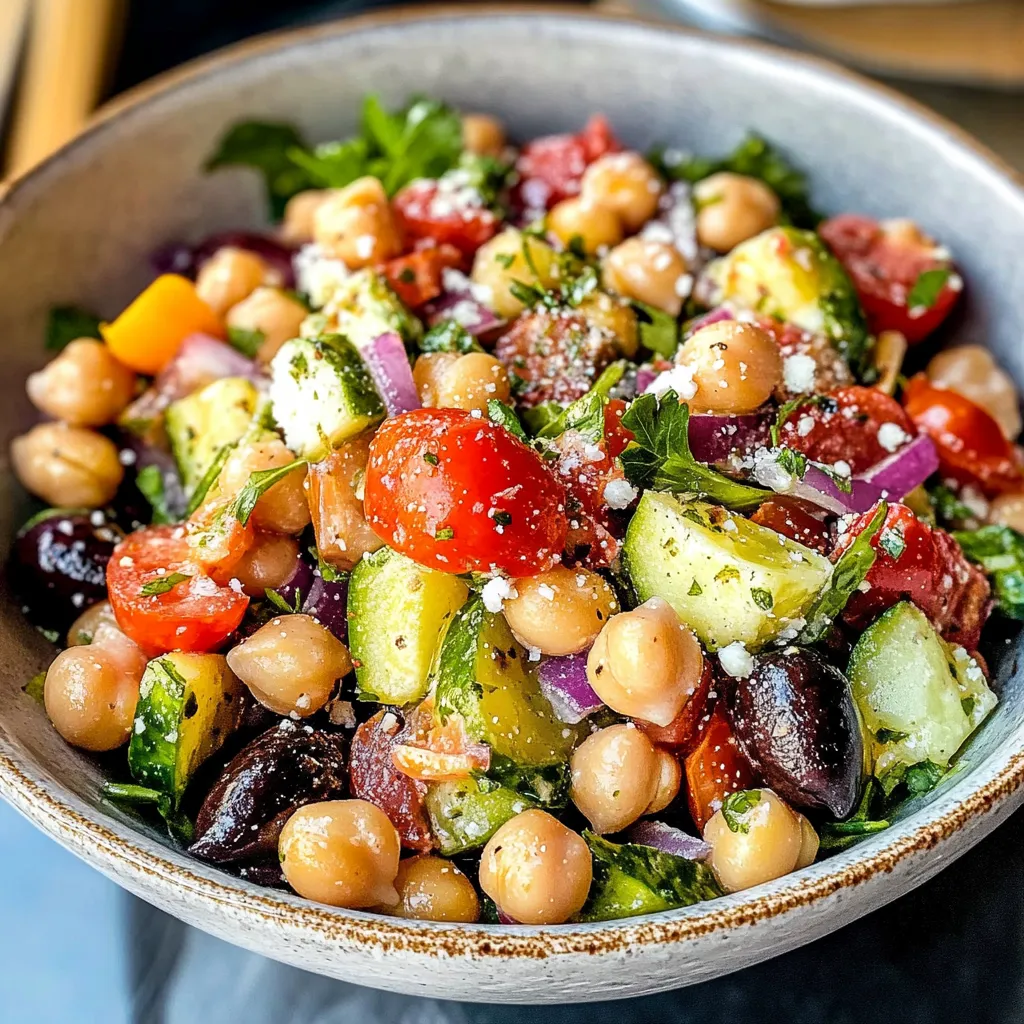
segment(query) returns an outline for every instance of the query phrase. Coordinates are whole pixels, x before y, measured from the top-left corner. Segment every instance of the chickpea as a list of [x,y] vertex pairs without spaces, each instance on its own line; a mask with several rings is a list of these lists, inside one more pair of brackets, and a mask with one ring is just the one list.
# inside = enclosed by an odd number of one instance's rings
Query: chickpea
[[[267,490],[258,500],[252,514],[251,521],[255,527],[272,532],[290,534],[300,533],[310,521],[305,489],[306,467],[300,466]],[[218,495],[235,496],[242,490],[253,472],[282,467],[295,460],[295,455],[278,439],[254,442],[236,449],[225,463],[217,482]]]
[[299,545],[293,536],[270,533],[258,533],[254,544],[231,570],[231,575],[239,580],[246,595],[258,598],[263,597],[267,589],[277,590],[292,577],[299,558]]
[[91,606],[78,616],[67,633],[67,647],[86,645],[93,643],[98,628],[104,624],[116,627],[116,623],[111,606],[108,601],[101,601]]
[[662,181],[652,166],[636,152],[627,151],[603,156],[587,167],[581,181],[581,195],[583,199],[604,206],[617,213],[625,229],[630,232],[638,230],[656,213],[662,189]]
[[268,267],[261,257],[247,250],[230,246],[219,248],[201,267],[196,277],[196,292],[219,317],[223,317],[231,307],[242,301],[267,279]]
[[394,885],[398,872],[401,848],[398,833],[386,814],[372,803],[357,798],[313,803],[300,808],[287,821],[281,833],[278,846],[281,868],[289,884],[301,896],[330,906],[358,909],[396,906],[399,898]]
[[712,175],[696,184],[693,193],[698,210],[696,217],[697,238],[700,244],[721,252],[727,252],[742,242],[766,230],[777,223],[781,207],[778,197],[767,185],[755,178],[724,171]]
[[261,364],[267,364],[286,341],[299,336],[299,327],[309,313],[303,304],[279,289],[260,286],[229,310],[226,319],[227,327],[259,333],[263,336],[256,358]]
[[545,655],[566,655],[582,651],[591,645],[605,624],[619,609],[617,598],[609,583],[597,573],[586,569],[574,570],[558,568],[516,581],[516,596],[505,600],[504,607],[505,617],[517,638],[527,646],[537,648]]
[[108,504],[113,498],[123,478],[123,470],[116,445],[104,436],[91,430],[59,423],[43,423],[11,442],[11,459],[15,473],[25,488],[52,506],[97,508]]
[[289,199],[285,207],[283,219],[279,232],[282,241],[289,246],[301,246],[312,242],[314,238],[314,228],[316,212],[321,204],[330,194],[329,190],[318,189],[302,191]]
[[690,366],[697,389],[690,406],[694,411],[728,414],[752,413],[767,400],[782,380],[783,366],[778,346],[772,337],[760,328],[740,321],[721,321],[702,328],[685,341],[676,356],[676,364]]
[[332,694],[336,682],[351,671],[352,665],[348,650],[336,637],[309,615],[289,614],[273,619],[227,653],[228,666],[248,687],[257,701],[276,713],[308,717],[325,706]]
[[479,901],[472,883],[452,862],[437,856],[424,855],[405,859],[400,863],[395,883],[400,902],[394,912],[396,916],[409,919],[473,923],[479,919]]
[[619,295],[645,303],[677,317],[681,311],[684,299],[689,293],[692,279],[688,274],[686,261],[673,245],[661,242],[649,241],[634,237],[615,247],[605,258],[603,265],[603,279],[606,286]]
[[71,745],[99,753],[121,747],[131,737],[135,709],[139,694],[139,686],[146,664],[145,654],[125,636],[121,641],[114,638],[119,631],[107,625],[101,626],[92,644],[67,648],[58,655],[47,671],[44,687],[44,702],[48,716],[59,734]]
[[644,813],[649,814],[655,814],[665,809],[675,800],[679,793],[682,783],[682,767],[678,759],[668,751],[661,748],[656,748],[659,760],[659,767],[658,786],[654,797]]
[[509,402],[511,395],[510,381],[505,366],[489,353],[475,352],[459,356],[446,368],[435,388],[434,397],[437,407],[486,412],[488,401],[492,398],[504,403]]
[[517,815],[498,829],[485,846],[480,862],[479,885],[503,914],[522,924],[561,924],[577,914],[586,901],[592,880],[592,857],[583,839],[545,811],[530,809]]
[[482,156],[499,156],[505,148],[506,138],[504,129],[500,121],[493,116],[477,113],[468,113],[462,116],[463,146],[471,154]]
[[1017,390],[1013,380],[996,364],[991,352],[978,345],[964,345],[945,350],[933,356],[925,372],[934,385],[954,391],[981,406],[997,421],[1005,437],[1010,440],[1016,439],[1021,432],[1022,424]]
[[593,291],[580,302],[578,309],[588,323],[611,333],[615,337],[620,353],[629,358],[635,357],[639,344],[639,329],[636,313],[629,302],[602,291]]
[[423,353],[417,358],[413,368],[413,376],[421,402],[427,407],[438,407],[438,393],[441,388],[442,382],[448,371],[461,358],[457,353],[439,352]]
[[331,191],[314,212],[314,233],[316,242],[352,269],[360,269],[380,263],[399,255],[402,250],[401,236],[382,184],[377,178],[368,176],[359,179],[343,189]]
[[74,426],[99,427],[114,422],[135,395],[136,374],[117,361],[103,342],[95,339],[81,338],[73,341],[43,369],[29,376],[26,385],[28,396],[36,408],[48,415]]
[[567,246],[577,238],[586,254],[594,254],[620,243],[624,234],[622,222],[614,210],[582,197],[571,197],[560,202],[549,211],[546,227]]
[[[510,286],[514,281],[549,288],[556,284],[558,271],[556,253],[548,244],[533,236],[526,237],[515,228],[508,228],[483,245],[477,252],[472,270],[472,280],[477,284],[491,289],[491,298],[488,304],[499,316],[511,318],[516,316],[524,310],[524,304],[511,293]],[[524,252],[529,253],[529,260],[525,259]]]
[[794,812],[799,821],[801,829],[801,845],[796,867],[797,869],[809,866],[816,858],[820,844],[819,836],[811,823],[804,815]]
[[989,523],[1006,526],[1018,531],[1024,533],[1024,494],[1016,493],[1007,493],[994,498],[988,508],[987,520]]
[[699,683],[703,669],[703,654],[695,635],[680,623],[675,611],[663,599],[655,597],[633,610],[615,615],[606,623],[590,651],[587,666],[588,681],[603,702],[617,712],[662,726],[667,726],[676,718]]
[[647,812],[659,793],[663,761],[648,737],[633,724],[612,725],[593,733],[573,752],[571,760],[571,798],[597,833],[617,832],[627,827]]
[[308,502],[318,549],[322,558],[337,569],[352,569],[365,554],[378,550],[384,544],[366,521],[363,499],[363,484],[372,433],[365,433],[340,446],[325,459],[309,468]]
[[711,865],[721,885],[729,892],[736,892],[785,875],[796,868],[803,848],[804,837],[801,824],[796,814],[771,790],[762,789],[750,808],[740,815],[740,826],[733,832],[721,809],[705,825],[704,840],[712,846]]

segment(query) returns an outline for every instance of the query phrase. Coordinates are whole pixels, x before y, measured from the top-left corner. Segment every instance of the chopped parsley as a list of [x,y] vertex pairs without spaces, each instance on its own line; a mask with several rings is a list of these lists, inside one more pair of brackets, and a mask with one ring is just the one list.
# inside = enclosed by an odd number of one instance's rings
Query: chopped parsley
[[429,451],[422,454],[422,459],[430,465],[435,467],[439,465],[439,459],[437,455]]
[[155,524],[168,524],[176,521],[168,508],[165,490],[165,482],[162,470],[157,465],[151,464],[141,468],[136,475],[135,482],[137,488],[150,505],[153,511],[151,522]]
[[454,529],[451,527],[444,527],[436,530],[434,536],[436,540],[446,541],[452,539],[454,536]]
[[769,590],[761,588],[751,588],[751,596],[755,604],[764,611],[771,611],[774,605],[773,595]]
[[149,597],[162,595],[169,592],[178,585],[192,578],[191,575],[178,572],[174,572],[167,575],[155,578],[142,585],[139,592],[141,597]]
[[997,609],[1006,617],[1024,621],[1024,535],[1009,527],[996,525],[988,525],[979,529],[955,531],[953,535],[969,560],[978,564],[991,578]]
[[252,330],[229,326],[227,330],[227,341],[239,352],[251,359],[255,358],[266,338],[265,333],[260,330]]
[[259,499],[268,490],[298,468],[308,464],[308,459],[299,458],[285,465],[285,466],[253,472],[245,485],[232,504],[230,509],[233,516],[243,525],[247,523]]
[[489,399],[487,404],[488,408],[488,417],[494,423],[503,427],[517,439],[526,443],[528,439],[518,417],[513,409],[496,399]]
[[680,327],[678,319],[663,311],[638,300],[634,300],[632,304],[637,313],[640,344],[646,349],[667,359],[672,359],[679,345],[680,339]]
[[73,306],[61,306],[50,309],[45,336],[45,348],[49,351],[61,351],[71,342],[80,338],[102,339],[100,328],[101,320],[91,313]]
[[907,295],[906,305],[909,310],[927,310],[933,308],[946,284],[952,275],[952,270],[948,267],[938,267],[921,272]]
[[745,818],[749,811],[761,801],[761,794],[759,790],[744,790],[730,794],[723,799],[721,810],[726,824],[731,832],[747,834],[750,830],[750,824]]

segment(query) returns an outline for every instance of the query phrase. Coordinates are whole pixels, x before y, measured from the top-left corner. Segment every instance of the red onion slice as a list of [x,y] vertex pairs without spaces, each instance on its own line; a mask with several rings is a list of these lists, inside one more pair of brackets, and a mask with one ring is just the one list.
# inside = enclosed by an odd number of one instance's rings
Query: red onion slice
[[859,475],[858,479],[869,482],[882,490],[890,499],[900,499],[928,479],[939,467],[938,453],[930,436],[921,434],[895,453]]
[[497,916],[499,923],[505,925],[517,925],[520,923],[507,915],[501,910],[496,908]]
[[468,333],[476,337],[487,336],[505,326],[506,321],[500,317],[468,292],[456,291],[448,291],[424,306],[424,314],[429,325],[433,326],[440,322],[453,320],[463,326]]
[[542,662],[537,671],[540,689],[551,705],[557,717],[567,724],[577,724],[604,705],[587,681],[587,651],[576,654],[549,658]]
[[632,826],[626,833],[627,841],[634,844],[649,846],[667,853],[690,860],[702,861],[711,854],[711,846],[702,840],[659,821],[643,820]]
[[701,414],[689,416],[688,438],[692,454],[699,461],[710,464],[724,461],[735,449],[744,452],[769,444],[771,417],[760,413],[730,416]]
[[390,417],[422,407],[403,342],[397,334],[389,332],[379,336],[361,350],[361,354]]
[[719,307],[692,320],[686,325],[685,336],[687,338],[697,331],[705,327],[718,322],[735,319],[733,313],[725,307]]

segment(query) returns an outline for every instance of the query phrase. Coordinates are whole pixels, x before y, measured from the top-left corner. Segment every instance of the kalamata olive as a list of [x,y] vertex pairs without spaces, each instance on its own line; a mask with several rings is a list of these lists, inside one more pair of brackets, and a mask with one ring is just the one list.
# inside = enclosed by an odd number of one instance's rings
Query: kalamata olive
[[285,720],[248,744],[229,763],[207,796],[197,816],[195,838],[189,850],[197,856],[215,863],[257,859],[275,852],[281,831],[289,816],[298,808],[308,803],[345,797],[347,790],[348,775],[345,762],[344,740],[341,734],[317,730],[305,724]]
[[37,625],[63,633],[84,609],[106,598],[106,565],[115,546],[122,537],[122,533],[99,512],[67,510],[49,510],[29,520],[18,534],[12,551],[11,576],[14,588],[25,607],[26,615]]
[[812,650],[796,648],[758,655],[753,673],[746,679],[733,680],[728,692],[728,709],[733,729],[743,751],[766,784],[796,808],[826,809],[841,820],[855,808],[863,780],[864,746],[860,723],[846,676]]
[[396,711],[384,709],[357,728],[352,740],[350,756],[350,783],[352,795],[375,804],[385,812],[397,830],[403,847],[425,852],[432,848],[433,842],[424,802],[426,785],[398,771],[392,759],[392,747],[405,739],[403,718]]

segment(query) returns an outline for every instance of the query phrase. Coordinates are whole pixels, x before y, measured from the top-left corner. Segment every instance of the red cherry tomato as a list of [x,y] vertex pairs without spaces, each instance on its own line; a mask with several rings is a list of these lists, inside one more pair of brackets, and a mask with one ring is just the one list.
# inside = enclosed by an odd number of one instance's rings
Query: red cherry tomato
[[762,503],[750,518],[752,522],[767,527],[784,536],[824,554],[828,553],[832,545],[827,523],[818,517],[819,510],[801,500],[784,496],[777,496]]
[[[819,227],[819,234],[843,265],[854,284],[872,331],[895,330],[904,334],[910,344],[921,341],[936,329],[948,315],[962,287],[948,256],[925,239],[903,231],[898,233],[867,217],[846,213],[830,219]],[[908,308],[908,297],[921,274],[931,270],[947,270],[949,275],[930,308]]]
[[699,743],[686,758],[684,766],[689,808],[694,822],[700,832],[730,794],[750,788],[756,783],[756,775],[741,751],[721,704],[716,705],[706,725],[702,728]]
[[807,405],[794,411],[784,423],[781,433],[783,443],[816,461],[832,464],[842,460],[848,463],[853,473],[862,473],[891,455],[897,446],[886,447],[879,441],[879,428],[886,424],[894,424],[906,439],[896,436],[900,447],[918,433],[914,423],[895,399],[874,388],[851,386],[832,391],[828,397],[834,400],[834,406]]
[[982,408],[955,391],[934,387],[922,373],[909,380],[903,392],[903,403],[906,411],[917,427],[929,434],[937,447],[942,473],[960,481],[978,485],[990,495],[1019,490],[1024,486],[1024,473],[1017,450],[1004,436],[997,422]]
[[403,303],[411,309],[415,309],[440,295],[443,290],[443,271],[448,268],[459,268],[463,261],[462,253],[452,245],[442,245],[422,249],[387,262],[380,268],[389,285]]
[[[854,629],[864,629],[888,608],[902,600],[910,600],[923,612],[947,641],[975,650],[990,609],[990,585],[983,573],[968,562],[954,538],[944,531],[922,521],[904,504],[890,503],[882,528],[870,540],[877,557],[866,577],[870,589],[854,592],[843,613],[843,619]],[[876,512],[872,509],[858,517],[841,536],[832,555],[834,562],[867,526]]]
[[500,426],[462,410],[424,408],[387,419],[371,443],[364,488],[364,502],[368,523],[389,545],[426,566],[453,573],[498,570],[513,576],[530,576],[552,567],[559,559],[567,534],[564,492],[539,455]]
[[476,250],[497,233],[500,219],[490,210],[473,199],[473,192],[447,194],[436,180],[420,179],[411,183],[397,193],[391,205],[408,244],[427,240],[437,246],[451,245],[466,257],[472,257]]
[[[205,652],[218,648],[240,624],[249,602],[249,598],[231,588],[219,586],[210,576],[203,573],[193,558],[183,528],[171,526],[153,526],[134,532],[115,548],[107,567],[108,597],[119,627],[148,653],[156,654],[174,650]],[[176,573],[189,577],[162,593],[145,596],[142,589]]]
[[583,131],[575,135],[556,135],[539,138],[523,147],[515,166],[521,180],[514,191],[514,202],[519,208],[534,211],[549,209],[563,199],[579,193],[581,178],[587,166],[606,154],[620,151],[622,147],[614,135],[606,118],[602,115],[595,115],[588,122]]
[[681,711],[669,725],[663,727],[641,720],[636,720],[636,724],[654,744],[667,748],[680,755],[688,755],[702,736],[701,725],[707,726],[711,719],[709,708],[709,699],[714,680],[710,659],[705,656],[701,677],[696,688]]
[[205,503],[196,510],[186,524],[186,535],[189,551],[189,558],[218,583],[225,586],[231,578],[233,570],[255,542],[255,531],[251,523],[242,524],[229,510],[233,498],[227,497]]

